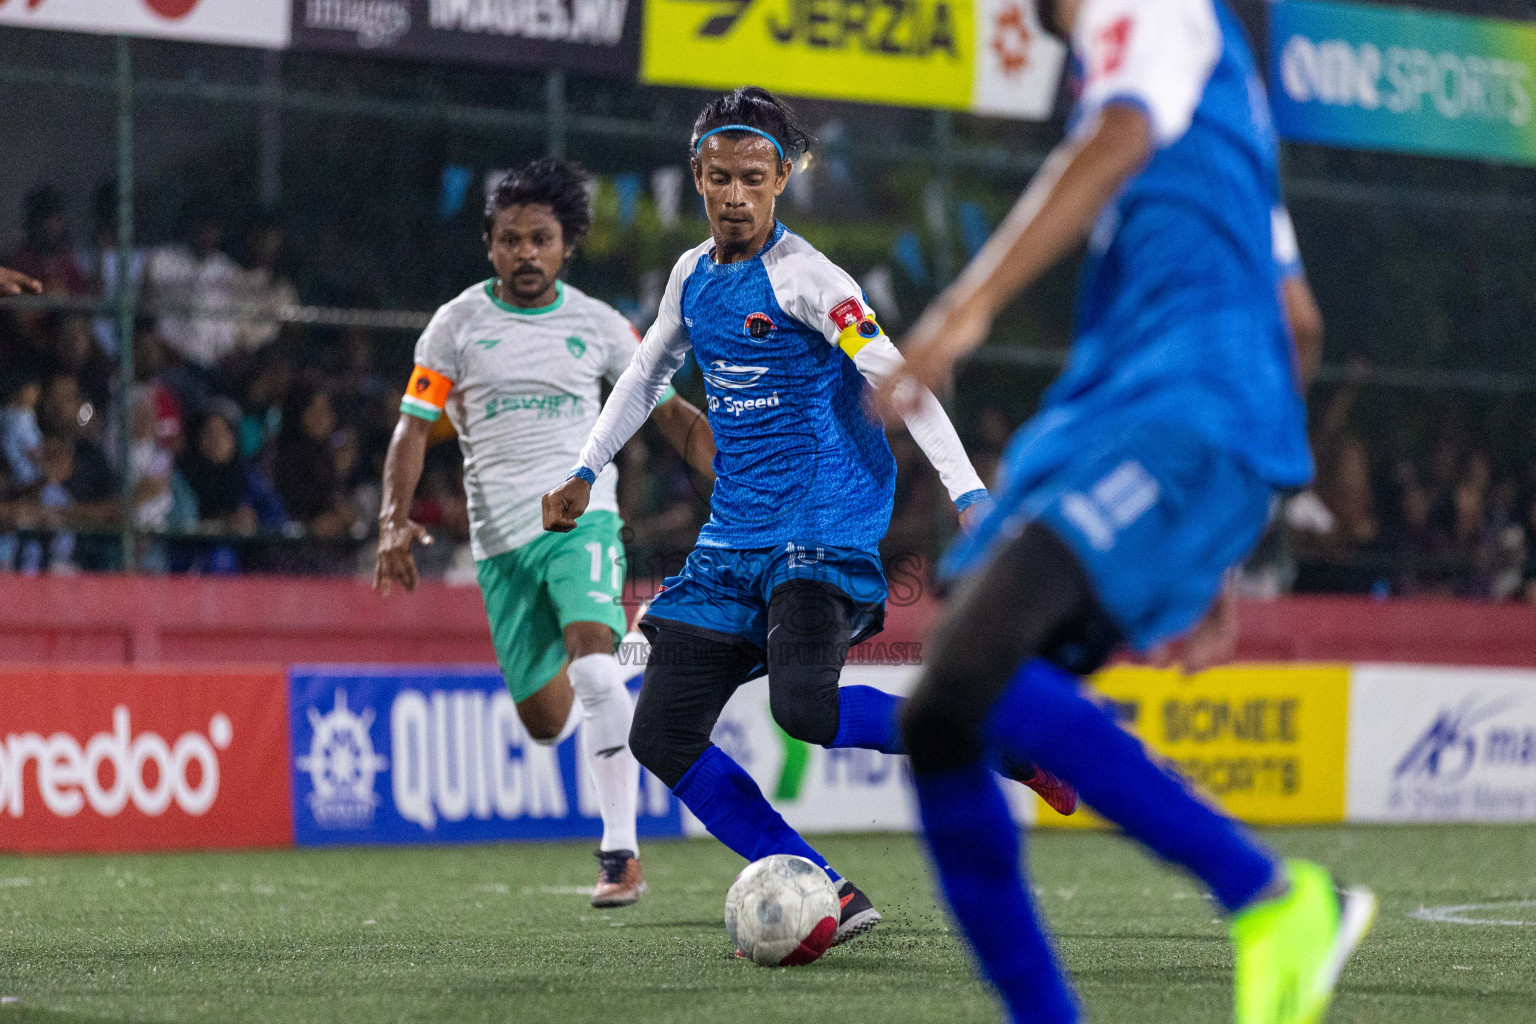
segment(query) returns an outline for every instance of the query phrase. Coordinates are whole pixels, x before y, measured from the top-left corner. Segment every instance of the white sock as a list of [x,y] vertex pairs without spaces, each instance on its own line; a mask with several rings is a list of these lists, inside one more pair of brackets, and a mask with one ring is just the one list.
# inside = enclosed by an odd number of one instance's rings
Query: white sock
[[607,654],[592,654],[575,659],[569,664],[568,674],[581,707],[589,771],[597,794],[604,830],[600,850],[630,850],[638,854],[635,820],[638,800],[639,766],[627,745],[633,713],[633,703],[625,686],[625,672],[615,656]]

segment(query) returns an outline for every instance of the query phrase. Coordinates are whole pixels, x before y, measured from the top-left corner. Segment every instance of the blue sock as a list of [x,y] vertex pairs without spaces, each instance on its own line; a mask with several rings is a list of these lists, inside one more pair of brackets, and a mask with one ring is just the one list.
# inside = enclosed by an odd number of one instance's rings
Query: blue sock
[[1019,834],[992,773],[979,763],[953,772],[914,777],[924,834],[945,895],[986,976],[1001,995],[1013,1021],[1030,1024],[1071,1024],[1079,1019],[1077,1008],[1051,947],[1041,929],[1021,876]]
[[711,745],[690,768],[672,791],[717,839],[750,862],[775,854],[791,854],[803,857],[824,868],[835,884],[841,884],[842,878],[770,805],[748,773],[718,747]]
[[904,699],[877,688],[863,685],[850,685],[839,688],[839,723],[837,732],[829,747],[836,748],[865,748],[892,754],[905,753],[896,715]]
[[1274,879],[1278,864],[1273,854],[1259,845],[1250,832],[1192,795],[1181,782],[1153,762],[1139,741],[1120,728],[1106,712],[1083,695],[1078,678],[1038,657],[1020,666],[987,720],[988,740],[1006,752],[1028,756],[1074,786],[1089,806],[1165,859],[1184,866],[1203,881],[1227,910],[1236,911],[1254,900]]

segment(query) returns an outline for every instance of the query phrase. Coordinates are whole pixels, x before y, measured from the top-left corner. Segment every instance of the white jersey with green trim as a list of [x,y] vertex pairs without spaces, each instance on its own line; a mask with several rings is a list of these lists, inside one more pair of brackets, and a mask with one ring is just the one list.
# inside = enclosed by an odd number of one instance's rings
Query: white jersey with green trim
[[[458,435],[462,450],[473,556],[479,561],[527,544],[542,534],[541,497],[565,480],[600,412],[600,381],[616,382],[637,350],[638,336],[629,322],[613,308],[571,286],[559,282],[555,301],[544,308],[526,309],[507,304],[494,296],[495,279],[475,285],[438,309],[416,344],[415,363],[453,382],[444,407]],[[617,471],[609,465],[593,485],[589,509],[616,511]],[[433,419],[435,408],[403,410]]]

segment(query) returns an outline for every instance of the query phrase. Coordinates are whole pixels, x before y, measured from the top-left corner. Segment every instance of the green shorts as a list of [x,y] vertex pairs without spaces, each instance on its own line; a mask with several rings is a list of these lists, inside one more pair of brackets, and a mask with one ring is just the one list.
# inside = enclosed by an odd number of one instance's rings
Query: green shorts
[[596,622],[609,626],[618,640],[626,631],[626,615],[621,601],[625,570],[625,552],[619,535],[623,522],[615,512],[599,511],[583,514],[570,534],[545,533],[523,547],[477,562],[477,576],[487,611],[499,667],[516,703],[533,695],[556,675],[566,657],[562,628],[574,622]]

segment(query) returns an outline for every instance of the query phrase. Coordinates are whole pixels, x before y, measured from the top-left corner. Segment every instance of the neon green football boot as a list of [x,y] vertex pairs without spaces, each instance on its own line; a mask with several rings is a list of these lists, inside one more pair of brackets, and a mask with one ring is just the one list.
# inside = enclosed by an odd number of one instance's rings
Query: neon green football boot
[[1235,1017],[1237,1024],[1315,1024],[1322,1019],[1345,963],[1369,930],[1376,911],[1376,897],[1366,889],[1337,889],[1328,871],[1308,861],[1290,860],[1283,867],[1290,889],[1282,896],[1256,904],[1236,914],[1230,926],[1235,950]]

